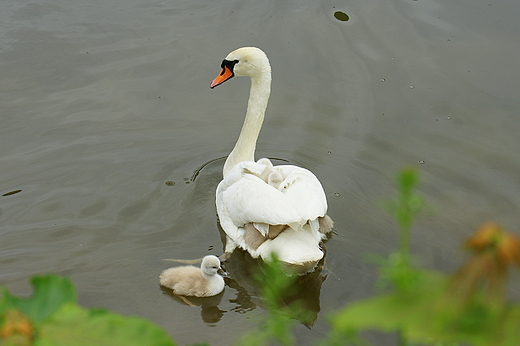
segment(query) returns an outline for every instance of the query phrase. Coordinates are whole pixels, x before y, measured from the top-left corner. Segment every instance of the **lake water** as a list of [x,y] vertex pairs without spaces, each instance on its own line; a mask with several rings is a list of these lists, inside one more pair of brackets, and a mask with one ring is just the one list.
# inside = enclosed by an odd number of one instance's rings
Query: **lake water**
[[[306,293],[317,318],[312,326],[297,325],[298,345],[309,345],[327,333],[327,317],[340,306],[372,294],[378,270],[364,258],[369,253],[387,254],[397,247],[396,225],[381,206],[395,194],[394,177],[399,170],[410,165],[419,169],[422,183],[419,189],[430,207],[413,229],[412,248],[423,266],[447,271],[456,268],[465,257],[458,244],[482,222],[492,219],[518,234],[520,229],[520,109],[519,86],[520,27],[518,2],[486,0],[274,1],[199,0],[151,1],[133,0],[45,1],[7,0],[0,3],[0,196],[0,284],[19,294],[30,294],[29,277],[50,271],[70,277],[77,287],[79,303],[148,318],[165,328],[180,345],[202,342],[227,346],[244,330],[251,329],[263,311],[249,272],[254,265],[240,252],[226,265],[231,277],[223,294],[210,301],[202,299],[197,307],[186,306],[158,286],[158,274],[172,264],[163,258],[191,259],[223,252],[214,204],[215,187],[221,178],[222,159],[233,147],[245,113],[249,81],[239,77],[211,91],[209,87],[227,53],[241,46],[260,46],[269,56],[273,70],[272,96],[257,147],[257,157],[279,158],[312,170],[321,180],[329,199],[329,215],[336,221],[336,233],[327,243],[326,267],[312,278]],[[371,334],[374,345],[393,345],[395,336]],[[349,21],[339,21],[333,14],[338,11],[348,14]],[[519,289],[511,288],[512,295],[520,296]]]

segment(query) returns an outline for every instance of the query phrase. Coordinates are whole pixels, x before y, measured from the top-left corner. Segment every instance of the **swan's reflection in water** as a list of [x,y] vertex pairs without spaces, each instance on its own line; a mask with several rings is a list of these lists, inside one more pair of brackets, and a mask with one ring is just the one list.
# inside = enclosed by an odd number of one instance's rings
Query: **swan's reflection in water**
[[[231,311],[243,312],[255,309],[257,306],[262,307],[262,301],[260,297],[262,283],[257,280],[259,276],[264,280],[269,280],[262,271],[262,261],[252,258],[246,251],[235,250],[229,260],[224,263],[225,268],[228,273],[226,280],[226,285],[236,290],[237,294],[235,299],[229,301],[236,305]],[[289,288],[285,290],[286,295],[281,298],[281,307],[290,306],[296,306],[302,311],[295,316],[303,324],[310,328],[316,321],[320,308],[320,294],[322,284],[326,278],[322,273],[323,259],[314,272],[295,277],[295,280]]]
[[[254,310],[258,307],[264,307],[260,294],[262,285],[258,278],[259,276],[268,279],[262,271],[262,261],[252,258],[246,251],[235,250],[230,259],[222,264],[228,275],[225,278],[226,286],[233,289],[236,293],[235,297],[227,301],[233,306],[229,311],[241,313]],[[290,288],[284,291],[289,293],[281,298],[281,307],[293,305],[298,306],[300,312],[296,313],[295,318],[309,328],[313,326],[320,311],[320,293],[322,284],[327,277],[322,272],[323,259],[314,272],[296,277]],[[214,324],[220,321],[226,311],[219,309],[225,290],[217,296],[200,298],[196,297],[185,297],[191,306],[201,306],[201,318],[205,323]],[[185,300],[172,293],[172,290],[161,286],[162,292],[181,304],[188,304]]]

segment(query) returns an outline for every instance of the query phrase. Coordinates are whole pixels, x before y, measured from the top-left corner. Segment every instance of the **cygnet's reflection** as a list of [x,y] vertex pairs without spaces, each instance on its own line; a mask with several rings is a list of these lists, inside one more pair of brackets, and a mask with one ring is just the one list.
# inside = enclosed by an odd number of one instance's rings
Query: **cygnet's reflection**
[[171,297],[179,303],[188,305],[188,301],[192,306],[201,306],[201,317],[204,322],[210,324],[214,324],[219,322],[226,311],[220,310],[218,306],[221,302],[222,298],[224,294],[224,291],[219,294],[215,296],[209,297],[188,297],[185,299],[183,299],[173,293],[172,290],[161,285],[160,287],[163,293]]

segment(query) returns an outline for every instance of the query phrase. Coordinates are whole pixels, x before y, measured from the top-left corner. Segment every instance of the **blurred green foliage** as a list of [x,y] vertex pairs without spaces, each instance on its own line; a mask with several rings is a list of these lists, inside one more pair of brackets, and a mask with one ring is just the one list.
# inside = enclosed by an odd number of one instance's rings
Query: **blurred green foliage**
[[[520,267],[520,242],[513,236],[505,232],[498,226],[492,223],[485,224],[470,238],[466,241],[466,248],[474,254],[458,271],[451,275],[429,270],[417,268],[411,263],[410,246],[410,233],[413,222],[424,205],[423,199],[415,192],[418,181],[418,174],[412,167],[402,171],[398,177],[398,196],[390,205],[389,209],[399,227],[399,249],[385,260],[380,262],[381,279],[390,287],[388,291],[364,300],[354,302],[333,315],[331,319],[331,332],[326,344],[344,345],[346,340],[350,340],[361,331],[374,330],[385,332],[397,332],[400,336],[400,345],[456,345],[460,343],[478,346],[512,346],[520,344],[520,304],[506,302],[504,298],[509,265]],[[367,344],[358,337],[352,344]]]
[[149,345],[160,346],[171,346],[176,345],[164,331],[150,322],[138,317],[122,316],[102,309],[87,309],[77,305],[75,290],[69,279],[53,275],[33,277],[31,281],[34,291],[31,297],[25,299],[14,296],[4,288],[0,303],[0,345],[5,346],[9,345],[66,346],[84,345],[137,346]]

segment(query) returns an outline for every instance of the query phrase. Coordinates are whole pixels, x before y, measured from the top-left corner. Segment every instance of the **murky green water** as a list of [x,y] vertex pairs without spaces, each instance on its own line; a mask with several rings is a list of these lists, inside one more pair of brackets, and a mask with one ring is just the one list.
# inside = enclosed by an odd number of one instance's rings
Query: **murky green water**
[[[214,90],[208,88],[227,52],[244,45],[259,46],[269,55],[273,69],[273,87],[267,116],[257,147],[257,155],[280,158],[312,170],[321,179],[329,199],[329,215],[335,220],[337,233],[327,244],[326,267],[305,290],[317,320],[311,328],[297,326],[299,344],[308,345],[326,333],[327,314],[344,304],[371,294],[376,275],[375,268],[364,260],[364,253],[387,253],[396,246],[396,226],[380,206],[394,193],[393,179],[398,169],[411,164],[421,171],[421,192],[431,204],[430,212],[415,227],[411,246],[425,266],[446,270],[453,269],[463,258],[457,244],[480,223],[491,218],[519,234],[520,183],[518,58],[520,51],[518,4],[514,1],[353,1],[169,1],[115,0],[93,1],[14,1],[0,3],[0,162],[0,283],[17,293],[30,294],[29,276],[50,271],[71,277],[77,287],[80,304],[105,307],[121,313],[144,316],[163,326],[181,345],[207,341],[214,345],[229,345],[241,331],[252,327],[259,312],[258,288],[248,279],[252,264],[239,253],[228,266],[232,279],[223,294],[194,308],[183,304],[158,287],[158,273],[171,265],[162,258],[196,258],[223,251],[214,208],[214,192],[221,175],[222,159],[208,163],[192,181],[193,173],[207,162],[227,155],[237,138],[245,112],[249,81],[237,78]],[[376,345],[392,345],[392,336],[372,335]],[[349,21],[337,20],[334,14],[339,11],[348,15]]]

